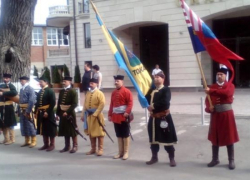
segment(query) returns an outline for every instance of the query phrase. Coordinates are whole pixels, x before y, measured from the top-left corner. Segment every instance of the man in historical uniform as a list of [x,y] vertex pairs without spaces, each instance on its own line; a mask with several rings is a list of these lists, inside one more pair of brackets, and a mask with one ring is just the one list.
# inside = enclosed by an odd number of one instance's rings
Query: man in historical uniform
[[62,153],[70,150],[70,137],[72,137],[73,144],[73,148],[71,149],[70,153],[75,153],[77,150],[78,143],[77,142],[77,134],[75,129],[77,128],[76,118],[75,109],[77,106],[78,99],[76,91],[72,88],[71,89],[71,85],[72,77],[64,77],[63,82],[64,89],[60,91],[57,105],[57,109],[56,113],[57,115],[57,119],[61,118],[60,119],[58,136],[64,136],[65,140],[65,146],[60,152]]
[[126,121],[128,117],[131,112],[133,104],[133,97],[131,91],[125,87],[123,85],[124,76],[120,75],[116,75],[118,76],[114,76],[116,89],[112,92],[109,111],[108,114],[109,121],[111,121],[114,123],[114,127],[118,141],[118,147],[119,151],[117,155],[114,156],[114,159],[118,159],[121,158],[124,160],[128,159],[129,155],[129,142],[130,138],[129,137],[130,127],[129,122]]
[[211,118],[209,131],[208,136],[208,140],[210,140],[212,144],[212,161],[208,165],[208,167],[213,167],[219,163],[219,146],[227,146],[228,155],[229,163],[229,169],[235,169],[234,158],[234,143],[238,142],[239,140],[238,134],[235,121],[234,113],[232,109],[233,97],[235,88],[233,84],[226,81],[227,68],[222,68],[217,71],[217,83],[213,84],[208,88],[206,89],[206,93],[211,97],[212,107],[206,97],[206,107],[205,111],[211,114]]
[[4,137],[4,140],[0,143],[3,144],[8,145],[13,143],[15,142],[15,138],[14,127],[17,124],[15,115],[13,103],[15,103],[10,99],[16,96],[18,94],[15,87],[10,81],[11,81],[11,76],[13,75],[5,73],[7,74],[3,74],[3,77],[4,83],[0,85],[0,128],[2,129]]
[[173,167],[177,165],[174,159],[175,155],[175,150],[173,145],[177,143],[177,138],[173,121],[169,110],[170,106],[171,94],[169,87],[164,86],[164,82],[165,76],[162,71],[161,73],[156,74],[154,78],[154,83],[157,88],[151,88],[146,96],[147,99],[150,105],[148,109],[150,113],[150,116],[148,124],[148,129],[149,139],[151,146],[152,157],[150,161],[146,162],[147,165],[151,165],[158,162],[158,153],[160,145],[164,145],[165,150],[168,152],[170,161],[170,166]]
[[[81,118],[84,122],[84,132],[88,135],[89,135],[91,143],[91,150],[86,154],[88,155],[95,154],[95,152],[100,157],[103,153],[103,148],[105,132],[102,126],[104,126],[104,116],[102,112],[103,109],[105,104],[105,97],[103,93],[97,88],[98,82],[98,80],[92,78],[90,81],[90,91],[87,92],[84,104],[83,113]],[[98,151],[96,152],[96,140],[98,140]]]
[[28,146],[31,148],[35,146],[36,146],[36,122],[33,110],[34,106],[36,102],[36,97],[34,89],[29,85],[29,77],[23,76],[21,77],[20,78],[20,82],[22,86],[21,91],[20,89],[19,109],[18,107],[19,111],[20,123],[21,135],[25,137],[25,141],[23,145],[20,146],[22,147]]
[[[44,145],[38,150],[45,150],[50,151],[54,150],[55,146],[55,137],[57,133],[57,127],[55,118],[53,110],[55,105],[55,95],[54,91],[50,88],[48,86],[48,81],[46,78],[42,77],[41,79],[40,77],[39,83],[42,89],[38,92],[37,99],[35,111],[37,115],[37,134],[39,134],[43,135],[43,139]],[[50,144],[49,142],[50,139]]]

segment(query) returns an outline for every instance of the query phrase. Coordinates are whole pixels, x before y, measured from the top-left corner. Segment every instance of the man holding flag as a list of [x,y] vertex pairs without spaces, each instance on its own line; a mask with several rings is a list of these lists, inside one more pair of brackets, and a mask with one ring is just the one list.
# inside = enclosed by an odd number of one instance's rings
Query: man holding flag
[[[206,112],[211,113],[211,121],[209,133],[208,138],[212,143],[213,159],[208,165],[208,167],[212,167],[219,164],[218,154],[219,150],[219,146],[227,146],[229,161],[229,169],[235,169],[234,158],[234,148],[233,144],[239,140],[235,122],[233,110],[231,105],[233,101],[233,96],[235,87],[232,83],[234,76],[234,71],[233,67],[228,59],[239,60],[243,60],[243,58],[237,55],[231,51],[221,44],[214,34],[210,29],[187,5],[184,0],[180,0],[183,11],[188,28],[194,50],[201,73],[203,81],[205,87],[205,91],[208,95],[206,101]],[[202,69],[200,60],[197,54],[203,51],[207,51],[213,60],[220,64],[224,64],[232,73],[231,79],[227,83],[226,79],[227,69],[222,68],[217,71],[217,83],[212,85],[208,89],[204,74]]]
[[165,150],[169,153],[170,165],[172,167],[176,166],[175,158],[175,150],[173,145],[177,143],[177,137],[174,124],[171,116],[169,108],[170,108],[171,93],[169,88],[164,86],[165,75],[161,72],[156,74],[154,78],[154,83],[157,88],[152,88],[146,96],[147,99],[150,104],[148,108],[150,115],[148,126],[149,142],[150,140],[152,156],[150,161],[146,162],[147,165],[151,165],[158,162],[158,154],[160,147],[160,145],[164,145]]

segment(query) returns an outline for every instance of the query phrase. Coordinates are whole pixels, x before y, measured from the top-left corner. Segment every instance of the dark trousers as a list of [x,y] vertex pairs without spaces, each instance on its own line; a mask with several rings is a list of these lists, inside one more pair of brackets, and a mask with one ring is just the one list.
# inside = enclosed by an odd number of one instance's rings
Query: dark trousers
[[121,122],[121,124],[115,123],[114,122],[114,127],[116,134],[117,137],[120,138],[128,138],[129,136],[130,129],[129,127],[129,123],[125,122]]
[[[151,144],[151,147],[150,147],[152,151],[152,152],[157,153],[158,153],[160,148],[159,144]],[[173,145],[169,146],[164,146],[164,148],[168,153],[176,151],[175,150],[175,149]]]

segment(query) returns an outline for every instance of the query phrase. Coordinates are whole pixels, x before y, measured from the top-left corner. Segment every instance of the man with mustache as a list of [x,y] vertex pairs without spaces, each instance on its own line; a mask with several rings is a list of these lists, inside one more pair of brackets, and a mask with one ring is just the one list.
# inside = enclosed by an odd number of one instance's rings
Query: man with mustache
[[[103,148],[105,132],[104,131],[100,124],[105,125],[104,120],[104,116],[102,112],[104,108],[105,104],[105,97],[102,91],[101,91],[97,88],[98,84],[98,80],[93,78],[89,82],[90,90],[87,92],[83,108],[83,112],[81,118],[84,123],[84,130],[85,134],[89,135],[91,143],[91,150],[85,155],[90,155],[95,154],[98,156],[102,156],[103,154]],[[96,153],[96,142],[98,139],[98,150]]]
[[72,77],[67,77],[66,75],[63,80],[63,85],[64,89],[60,91],[57,106],[57,110],[56,112],[58,120],[60,116],[59,131],[58,136],[64,136],[65,142],[65,147],[60,151],[61,153],[66,152],[70,150],[70,139],[72,136],[73,146],[70,152],[70,153],[74,153],[78,150],[77,135],[75,128],[77,128],[76,118],[75,109],[77,107],[78,97],[76,91],[71,87]]
[[13,103],[15,103],[8,97],[13,97],[17,95],[16,87],[11,83],[11,74],[5,73],[3,76],[4,83],[0,85],[0,90],[1,88],[0,95],[0,128],[2,129],[4,137],[4,140],[0,143],[3,144],[8,145],[13,143],[15,142],[15,138],[14,127],[17,124],[15,115]]
[[39,81],[39,83],[42,89],[39,92],[37,96],[37,100],[35,108],[35,111],[37,115],[37,134],[41,134],[43,136],[43,140],[44,144],[39,150],[43,150],[50,151],[54,150],[55,146],[55,137],[57,133],[57,128],[56,121],[54,115],[55,98],[55,94],[53,90],[47,86],[49,81],[45,77],[41,77]]
[[21,134],[25,137],[25,141],[23,145],[21,145],[21,147],[30,146],[28,147],[33,148],[35,145],[36,147],[36,123],[33,112],[33,109],[36,102],[36,97],[34,89],[29,85],[29,77],[25,76],[21,76],[23,77],[20,77],[20,82],[22,86],[22,87],[20,91],[20,96],[19,103],[20,103],[18,107],[19,111],[20,123]]
[[132,110],[133,102],[133,97],[131,91],[125,87],[124,86],[123,84],[124,76],[120,75],[114,76],[114,77],[116,89],[112,92],[109,111],[108,114],[109,121],[111,121],[114,123],[114,127],[118,141],[118,150],[119,150],[118,154],[112,158],[117,159],[121,158],[124,160],[128,159],[129,155],[129,139],[130,141],[129,133],[130,131],[129,122],[126,121],[128,117]]
[[206,107],[205,111],[211,114],[211,118],[209,131],[208,136],[208,140],[210,140],[212,144],[212,161],[206,166],[213,167],[220,163],[219,158],[219,146],[227,146],[229,165],[229,169],[231,170],[235,169],[234,156],[234,143],[238,142],[239,140],[235,119],[233,110],[232,108],[233,98],[235,87],[233,84],[226,81],[226,78],[228,70],[225,68],[221,68],[217,70],[217,83],[213,84],[208,88],[204,91],[210,96],[212,103],[212,107],[209,103],[208,98],[206,98]]
[[169,156],[170,162],[170,167],[175,167],[176,163],[174,158],[175,156],[175,149],[173,145],[177,143],[177,138],[175,128],[170,111],[170,107],[171,93],[169,88],[164,85],[165,76],[162,72],[158,72],[154,77],[154,81],[155,87],[150,89],[146,96],[149,104],[148,111],[150,112],[150,116],[148,124],[148,132],[152,155],[151,160],[146,162],[147,165],[151,165],[158,162],[158,153],[161,145],[163,145]]

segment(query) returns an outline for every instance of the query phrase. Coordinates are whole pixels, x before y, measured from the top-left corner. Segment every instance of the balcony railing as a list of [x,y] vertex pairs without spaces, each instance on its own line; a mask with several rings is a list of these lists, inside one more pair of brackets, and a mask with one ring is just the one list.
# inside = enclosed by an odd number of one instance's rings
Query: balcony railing
[[57,49],[55,50],[51,50],[47,51],[50,53],[48,53],[49,57],[53,57],[64,56],[68,56],[69,54],[69,49]]
[[70,13],[69,6],[63,5],[59,6],[57,6],[49,7],[49,14],[50,16],[57,15],[70,15]]

